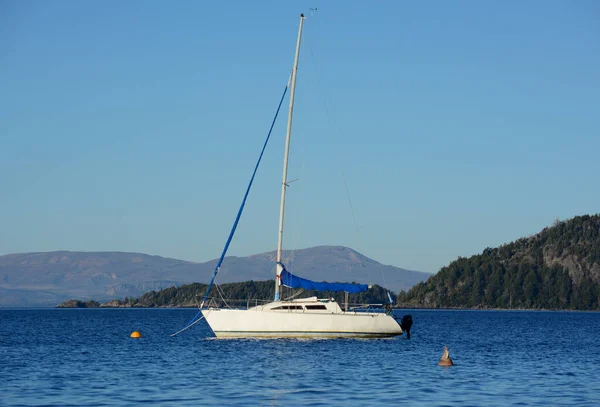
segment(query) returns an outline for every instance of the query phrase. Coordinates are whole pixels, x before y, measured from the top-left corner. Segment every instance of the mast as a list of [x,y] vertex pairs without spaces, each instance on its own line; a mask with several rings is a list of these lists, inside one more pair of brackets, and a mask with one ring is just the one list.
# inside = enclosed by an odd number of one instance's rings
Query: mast
[[290,102],[288,114],[288,119],[286,133],[286,138],[283,168],[282,188],[281,192],[280,211],[279,223],[278,242],[276,260],[275,299],[273,300],[278,301],[279,297],[280,275],[283,269],[281,262],[282,260],[282,252],[283,232],[284,218],[285,200],[287,184],[287,178],[288,162],[292,123],[294,102],[297,71],[302,33],[303,23],[305,17],[301,13],[294,63],[292,71],[291,79]]

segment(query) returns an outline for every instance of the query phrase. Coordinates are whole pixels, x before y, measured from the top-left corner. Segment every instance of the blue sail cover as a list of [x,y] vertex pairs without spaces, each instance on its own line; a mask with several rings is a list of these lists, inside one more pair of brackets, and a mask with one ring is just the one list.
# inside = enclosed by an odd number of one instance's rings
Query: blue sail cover
[[344,291],[350,293],[358,293],[368,291],[368,285],[364,284],[336,283],[316,282],[296,276],[284,269],[280,275],[282,284],[291,288],[302,288],[307,290],[326,291],[333,292]]

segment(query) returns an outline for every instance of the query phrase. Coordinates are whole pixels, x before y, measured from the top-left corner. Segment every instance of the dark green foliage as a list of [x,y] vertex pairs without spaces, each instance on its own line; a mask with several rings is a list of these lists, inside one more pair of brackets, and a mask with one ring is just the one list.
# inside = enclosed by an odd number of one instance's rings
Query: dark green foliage
[[[223,298],[227,304],[233,306],[252,306],[273,300],[274,294],[274,280],[265,281],[250,281],[213,286],[211,293],[211,305],[218,306],[225,306]],[[137,299],[128,299],[133,307],[194,307],[200,303],[206,291],[207,284],[194,283],[187,285],[167,288],[157,292],[153,291],[146,293]],[[348,299],[351,304],[385,304],[389,302],[385,291],[382,287],[375,285],[365,293],[351,294]],[[304,291],[298,298],[316,296],[320,298],[335,298],[340,304],[344,304],[344,293],[332,293],[326,292]],[[281,294],[284,299],[299,291],[293,290],[283,287]],[[220,290],[223,295],[218,295]],[[394,294],[390,293],[394,299]]]
[[600,215],[584,215],[562,222],[558,222],[533,237],[524,238],[497,248],[486,248],[481,254],[466,258],[459,258],[433,276],[425,283],[420,283],[407,292],[401,292],[398,297],[398,304],[405,306],[439,307],[509,308],[600,310]]
[[96,302],[97,301],[90,300],[86,302],[79,300],[71,299],[73,300],[68,300],[62,303],[57,305],[56,308],[96,308],[100,307],[100,303]]

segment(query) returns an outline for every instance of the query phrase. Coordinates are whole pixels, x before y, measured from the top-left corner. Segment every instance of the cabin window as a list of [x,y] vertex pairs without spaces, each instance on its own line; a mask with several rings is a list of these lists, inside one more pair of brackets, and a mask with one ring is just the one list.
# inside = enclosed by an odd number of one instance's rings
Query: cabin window
[[298,305],[284,305],[271,309],[274,310],[301,310],[303,309],[302,306]]
[[306,305],[306,309],[309,310],[325,310],[327,309],[325,305]]

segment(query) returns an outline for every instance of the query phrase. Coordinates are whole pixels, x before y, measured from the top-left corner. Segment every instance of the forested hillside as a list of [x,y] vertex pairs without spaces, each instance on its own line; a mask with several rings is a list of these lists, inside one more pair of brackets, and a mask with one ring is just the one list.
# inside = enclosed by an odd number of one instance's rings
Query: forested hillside
[[402,306],[434,307],[505,308],[594,310],[599,310],[600,284],[600,215],[576,217],[567,221],[559,221],[534,236],[520,239],[496,248],[486,248],[481,254],[456,260],[423,283],[418,284],[406,293],[402,291],[397,299]]
[[[274,280],[252,281],[225,284],[213,287],[210,296],[212,300],[211,305],[218,306],[224,306],[223,299],[230,305],[240,306],[261,304],[267,301],[272,301],[274,293]],[[187,285],[149,292],[136,299],[128,299],[129,306],[138,307],[167,307],[196,306],[201,302],[206,290],[207,284],[194,283]],[[350,303],[371,304],[383,304],[388,303],[386,292],[382,287],[375,285],[365,293],[351,294],[349,298]],[[299,297],[305,297],[316,296],[320,298],[335,298],[340,303],[344,303],[344,293],[339,293],[303,291]],[[283,288],[282,292],[283,298],[299,291]]]
[[[208,285],[199,283],[185,285],[146,293],[138,298],[130,297],[123,300],[112,300],[101,305],[97,303],[72,300],[66,301],[56,306],[62,308],[91,307],[195,307],[201,302]],[[274,290],[274,280],[265,281],[250,281],[235,283],[229,283],[213,287],[210,297],[210,306],[248,306],[259,305],[273,300]],[[389,304],[386,292],[382,287],[375,285],[366,292],[358,294],[349,294],[349,304]],[[320,298],[335,298],[341,305],[344,301],[344,293],[337,293],[293,290],[283,287],[281,293],[283,298],[299,293],[298,298],[316,296]],[[395,295],[390,291],[391,298],[395,300]]]

